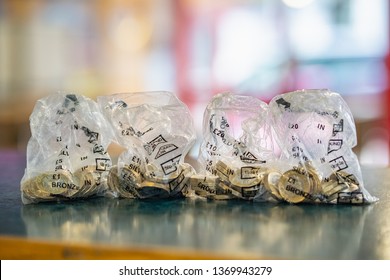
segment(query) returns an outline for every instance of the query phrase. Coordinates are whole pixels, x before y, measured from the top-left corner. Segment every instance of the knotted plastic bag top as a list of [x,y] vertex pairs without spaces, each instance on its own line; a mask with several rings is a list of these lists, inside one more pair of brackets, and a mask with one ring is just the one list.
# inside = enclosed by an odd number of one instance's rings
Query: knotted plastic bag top
[[111,159],[106,150],[112,139],[111,129],[103,116],[100,112],[96,102],[84,96],[74,94],[58,93],[47,96],[37,101],[30,117],[31,136],[27,148],[27,164],[24,176],[21,181],[22,200],[25,204],[43,201],[64,200],[74,198],[82,198],[104,193],[107,188],[106,179],[111,163]]

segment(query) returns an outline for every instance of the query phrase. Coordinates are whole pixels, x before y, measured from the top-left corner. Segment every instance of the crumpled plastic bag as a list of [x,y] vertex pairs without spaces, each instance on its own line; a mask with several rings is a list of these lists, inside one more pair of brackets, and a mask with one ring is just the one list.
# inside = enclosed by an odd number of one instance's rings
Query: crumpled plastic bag
[[268,123],[268,105],[257,98],[249,96],[237,95],[230,93],[222,93],[215,96],[209,103],[204,113],[203,126],[203,137],[200,147],[198,159],[200,168],[199,173],[191,177],[191,188],[193,195],[213,199],[230,199],[237,198],[250,200],[257,196],[261,196],[265,191],[261,183],[268,161],[274,159],[273,146],[270,127]]
[[144,199],[149,198],[159,198],[181,196],[186,190],[189,177],[194,171],[191,165],[184,163],[184,158],[195,141],[195,131],[193,121],[187,106],[183,103],[171,92],[160,91],[152,92],[123,93],[98,97],[99,106],[114,130],[116,142],[127,150],[119,156],[117,165],[111,169],[108,180],[111,195],[115,197],[136,198]]
[[57,201],[89,197],[95,195],[102,195],[107,189],[106,180],[111,163],[111,159],[107,152],[107,148],[113,136],[107,122],[100,112],[96,102],[81,95],[61,93],[55,93],[37,101],[30,117],[31,136],[27,146],[27,164],[24,175],[21,181],[21,197],[24,204],[48,201]]
[[323,203],[363,204],[373,202],[377,200],[368,193],[364,187],[362,175],[358,160],[352,149],[357,143],[355,123],[351,112],[348,106],[339,94],[325,89],[323,90],[302,90],[291,92],[276,96],[269,102],[270,120],[281,152],[279,162],[268,171],[267,188],[277,200],[286,201],[292,203],[308,202]]

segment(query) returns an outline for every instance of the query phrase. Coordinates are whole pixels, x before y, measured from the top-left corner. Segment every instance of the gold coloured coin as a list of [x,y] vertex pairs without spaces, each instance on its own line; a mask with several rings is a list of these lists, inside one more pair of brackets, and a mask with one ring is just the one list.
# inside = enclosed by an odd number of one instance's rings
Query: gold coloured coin
[[146,180],[160,184],[168,184],[173,180],[174,180],[178,177],[181,172],[182,171],[178,169],[178,170],[173,173],[172,173],[168,175],[163,175],[159,174],[162,176],[151,176],[145,175],[144,177]]
[[340,171],[331,174],[327,180],[322,182],[322,192],[328,199],[328,201],[335,201],[338,197],[338,193],[350,192],[354,192],[360,190],[359,184],[355,176],[342,171]]
[[[256,166],[242,166],[242,167],[234,170],[233,173],[234,174],[230,173],[229,178],[229,182],[234,185],[240,187],[247,187],[256,185],[260,183],[265,173],[266,169],[262,167]],[[232,167],[228,169],[232,170]]]
[[142,178],[141,174],[140,174],[126,166],[124,166],[124,167],[120,169],[119,177],[120,183],[118,187],[118,190],[119,188],[121,194],[125,194],[124,197],[139,197],[138,189],[141,187],[142,179]]
[[163,198],[165,197],[169,197],[169,187],[167,184],[163,184],[145,180],[145,181],[142,182],[140,188],[136,191],[138,191],[138,197],[143,199],[155,197]]
[[348,186],[345,184],[338,184],[337,186],[332,189],[328,191],[326,195],[327,195],[329,201],[331,201],[338,197],[339,193],[343,192],[348,191]]
[[194,171],[192,167],[188,164],[183,163],[178,166],[176,171],[168,175],[164,175],[161,177],[152,177],[146,176],[141,184],[139,191],[139,195],[143,198],[154,197],[158,197],[175,196],[182,192],[184,188],[186,188],[190,176]]
[[227,182],[229,181],[230,176],[234,175],[234,170],[229,167],[226,163],[220,160],[216,163],[216,172],[219,177],[223,180]]
[[340,171],[336,173],[337,178],[339,183],[343,183],[348,186],[348,191],[351,192],[356,191],[360,189],[359,182],[355,175],[351,174],[341,171]]
[[311,165],[308,165],[306,170],[309,178],[311,182],[311,194],[320,194],[321,192],[321,181],[320,176],[316,169]]
[[75,172],[73,174],[74,181],[79,187],[80,188],[78,192],[74,194],[74,196],[79,197],[87,197],[91,196],[97,192],[98,186],[100,183],[100,173],[96,170],[96,166],[94,165],[90,165],[79,169]]
[[116,165],[111,167],[107,177],[107,184],[109,189],[114,192],[118,192],[117,187],[119,184],[118,168]]
[[259,193],[261,185],[260,186],[260,181],[259,184],[245,187],[237,186],[230,184],[231,189],[237,191],[238,195],[235,195],[243,199],[247,200],[251,200]]
[[133,191],[131,190],[126,190],[126,186],[125,182],[122,181],[119,176],[119,171],[117,166],[113,166],[110,170],[108,175],[107,182],[109,188],[114,195],[119,197],[126,198],[133,198],[137,197]]
[[325,194],[326,194],[338,185],[340,184],[337,174],[338,173],[332,173],[329,177],[322,180],[321,185],[322,193]]
[[216,187],[216,194],[210,198],[217,200],[226,200],[235,199],[236,197],[237,196],[233,195],[231,188],[229,188],[225,182],[221,181],[220,180],[218,184]]
[[279,190],[278,183],[282,175],[280,172],[276,171],[270,171],[265,175],[264,179],[263,184],[264,182],[264,186],[267,190],[269,192],[278,200],[283,200],[282,196],[280,195]]
[[321,185],[320,176],[314,166],[309,162],[304,164],[304,166],[296,167],[292,168],[295,170],[299,173],[305,176],[307,176],[310,182],[310,194],[319,194],[321,191]]
[[310,178],[296,170],[291,170],[284,172],[280,179],[278,185],[279,192],[282,198],[286,201],[292,203],[300,203],[306,199],[310,199],[311,197],[310,191],[311,187],[311,183]]
[[63,196],[67,197],[71,194],[78,191],[78,187],[73,183],[72,176],[70,172],[65,170],[59,170],[55,172],[50,172],[43,174],[39,176],[40,182],[37,182],[37,186],[39,189],[52,195]]
[[190,183],[191,189],[195,191],[196,194],[204,197],[208,197],[214,195],[216,195],[216,187],[219,182],[219,177],[217,176],[209,175],[205,175],[195,174],[190,177]]
[[42,174],[35,177],[29,179],[23,182],[21,186],[22,194],[24,198],[25,199],[30,203],[34,203],[42,201],[54,200],[50,193],[43,190],[37,186],[42,184]]
[[360,189],[359,185],[357,185],[352,183],[348,185],[348,192],[355,192],[360,190]]
[[162,169],[153,164],[147,164],[146,167],[146,171],[144,175],[145,178],[149,181],[151,181],[162,184],[167,184],[172,180],[176,178],[177,178],[181,171],[181,167],[179,165],[178,167],[175,171],[167,175],[162,171]]
[[136,171],[135,171],[127,166],[125,166],[121,168],[120,173],[120,179],[125,181],[129,181],[131,183],[138,185],[142,182],[142,175]]
[[342,182],[345,183],[352,183],[354,184],[359,185],[359,182],[355,175],[347,173],[348,172],[341,171],[337,171],[335,175],[336,175],[340,183]]

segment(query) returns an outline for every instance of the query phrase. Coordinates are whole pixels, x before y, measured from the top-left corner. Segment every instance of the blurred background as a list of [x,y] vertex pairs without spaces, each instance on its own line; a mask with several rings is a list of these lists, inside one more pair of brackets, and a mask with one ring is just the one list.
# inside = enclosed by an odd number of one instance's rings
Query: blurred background
[[[267,102],[276,94],[304,88],[328,88],[341,94],[351,108],[357,125],[358,145],[355,150],[362,164],[389,165],[390,54],[389,21],[390,9],[388,0],[242,0],[45,0],[0,0],[0,149],[16,149],[24,152],[30,135],[28,118],[37,99],[60,90],[83,94],[90,97],[121,92],[160,90],[173,91],[190,108],[200,137],[203,113],[207,103],[214,94],[225,91],[255,96]],[[197,155],[196,146],[191,153]]]

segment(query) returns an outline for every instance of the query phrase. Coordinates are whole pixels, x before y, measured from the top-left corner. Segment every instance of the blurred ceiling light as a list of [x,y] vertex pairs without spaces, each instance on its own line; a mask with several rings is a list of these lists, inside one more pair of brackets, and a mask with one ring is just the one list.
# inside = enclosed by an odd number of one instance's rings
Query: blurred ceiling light
[[332,54],[329,50],[334,39],[333,29],[329,22],[327,17],[319,10],[313,10],[298,16],[294,17],[288,27],[291,43],[296,55],[300,58],[325,57]]
[[237,8],[229,11],[222,15],[218,23],[216,51],[214,62],[213,69],[217,83],[224,86],[228,86],[237,85],[253,75],[259,68],[277,63],[281,57],[280,48],[277,47],[280,45],[278,34],[274,32],[274,29],[271,21],[265,18],[255,10],[247,8]]
[[314,0],[282,0],[285,5],[292,8],[297,8],[297,9],[306,7],[307,6],[311,4]]
[[117,20],[113,25],[112,32],[112,38],[115,45],[118,49],[128,52],[136,52],[140,51],[146,47],[151,38],[152,33],[152,29],[151,25],[145,17],[136,17],[132,15],[127,15]]

